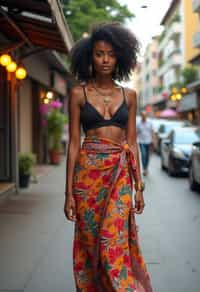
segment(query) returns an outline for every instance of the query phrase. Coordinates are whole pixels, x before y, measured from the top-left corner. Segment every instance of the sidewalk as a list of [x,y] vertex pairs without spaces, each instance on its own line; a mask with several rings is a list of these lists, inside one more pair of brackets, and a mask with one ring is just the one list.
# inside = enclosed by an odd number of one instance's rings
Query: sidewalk
[[[10,194],[5,200],[0,200],[0,292],[75,292],[72,270],[72,252],[73,224],[66,219],[63,211],[64,201],[65,173],[65,157],[60,166],[56,166],[39,178],[37,184],[33,183],[27,190],[23,190],[19,195]],[[150,271],[156,276],[158,269],[158,260],[156,254],[156,248],[152,246],[153,242],[151,233],[152,227],[152,222],[148,218],[152,211],[150,206],[141,218],[137,218],[138,223],[141,224],[140,232],[141,238],[145,238],[142,249],[146,261]],[[150,203],[151,198],[147,196],[147,200]],[[142,225],[146,226],[143,229]],[[155,291],[159,292],[165,291]]]
[[66,291],[73,292],[74,288],[72,269],[72,246],[73,224],[66,219],[63,212],[64,198],[65,170],[65,157],[60,166],[56,166],[44,176],[40,177],[38,184],[31,184],[30,188],[22,191],[19,195],[11,194],[4,199],[0,200],[0,263],[0,291],[5,292],[9,291],[16,292],[62,292]]

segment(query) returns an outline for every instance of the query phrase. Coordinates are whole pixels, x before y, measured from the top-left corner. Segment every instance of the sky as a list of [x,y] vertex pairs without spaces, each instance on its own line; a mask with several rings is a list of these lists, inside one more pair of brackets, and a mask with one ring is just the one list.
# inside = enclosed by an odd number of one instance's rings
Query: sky
[[[168,8],[172,0],[118,0],[120,4],[125,4],[128,6],[129,10],[135,14],[135,17],[131,22],[127,23],[128,27],[133,31],[138,38],[141,43],[142,47],[142,52],[144,52],[146,46],[150,41],[152,36],[159,34],[162,30],[160,23]],[[147,5],[147,8],[141,8],[142,5]]]
[[[135,13],[135,17],[126,25],[135,33],[141,44],[141,50],[140,55],[142,55],[138,58],[139,62],[143,60],[142,56],[144,53],[146,47],[151,40],[152,37],[161,33],[163,29],[160,23],[168,9],[170,4],[172,0],[117,0],[121,4],[126,4],[131,12]],[[131,88],[133,88],[133,83],[130,79],[130,81],[120,83],[124,86]],[[142,5],[147,5],[147,8],[141,8]]]

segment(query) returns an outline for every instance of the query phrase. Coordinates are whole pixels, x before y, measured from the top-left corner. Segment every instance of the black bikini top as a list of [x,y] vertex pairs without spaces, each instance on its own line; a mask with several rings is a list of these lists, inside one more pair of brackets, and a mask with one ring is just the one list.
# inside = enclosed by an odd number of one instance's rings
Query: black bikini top
[[93,105],[87,100],[87,96],[85,88],[85,86],[83,86],[83,90],[85,99],[85,103],[84,104],[81,108],[80,115],[80,120],[83,127],[84,133],[88,130],[106,126],[114,125],[115,126],[122,128],[122,129],[126,127],[128,120],[128,106],[126,102],[125,93],[124,89],[122,86],[123,97],[123,101],[122,103],[114,114],[110,119],[105,119]]

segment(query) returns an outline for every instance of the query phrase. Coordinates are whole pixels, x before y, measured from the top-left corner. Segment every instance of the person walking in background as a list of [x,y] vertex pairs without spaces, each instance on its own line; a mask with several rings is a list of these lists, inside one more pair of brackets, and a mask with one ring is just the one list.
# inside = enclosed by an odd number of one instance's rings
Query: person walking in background
[[152,124],[147,118],[147,113],[144,111],[142,111],[141,114],[141,119],[137,124],[137,132],[139,145],[141,153],[141,157],[143,169],[143,174],[145,177],[148,173],[148,169],[150,154],[151,149],[153,140],[153,129]]

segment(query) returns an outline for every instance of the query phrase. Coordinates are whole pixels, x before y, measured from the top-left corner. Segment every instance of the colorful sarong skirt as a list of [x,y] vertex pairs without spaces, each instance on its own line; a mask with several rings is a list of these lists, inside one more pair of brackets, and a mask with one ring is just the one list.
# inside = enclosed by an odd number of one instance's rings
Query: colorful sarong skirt
[[135,159],[133,154],[126,142],[120,144],[106,138],[90,137],[86,137],[83,142],[75,165],[73,185],[73,195],[75,199],[77,219],[75,223],[75,230],[73,246],[73,268],[76,287],[76,291],[83,292],[152,292],[150,278],[138,242],[138,232],[135,223],[132,201],[133,183],[133,176],[132,174],[135,170]]

